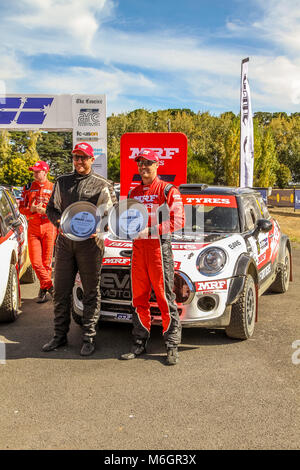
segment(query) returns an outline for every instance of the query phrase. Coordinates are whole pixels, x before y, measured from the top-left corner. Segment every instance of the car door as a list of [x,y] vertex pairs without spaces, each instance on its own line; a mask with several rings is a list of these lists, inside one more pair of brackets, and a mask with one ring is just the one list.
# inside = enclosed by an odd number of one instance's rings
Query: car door
[[18,261],[19,271],[21,270],[26,259],[27,235],[27,225],[26,218],[20,214],[18,205],[16,200],[13,194],[9,191],[5,191],[5,195],[8,202],[9,209],[9,213],[11,213],[11,217],[9,221],[10,226],[13,230],[16,236],[17,241],[18,245]]
[[11,223],[14,219],[12,208],[9,204],[8,200],[5,194],[5,190],[2,188],[0,188],[0,257],[1,261],[0,266],[0,304],[1,306],[5,294],[8,280],[11,261],[12,254],[14,251],[17,257],[17,249],[18,245],[17,238],[14,232],[11,227]]
[[[257,265],[259,277],[259,284],[263,283],[268,280],[273,273],[273,266],[270,257],[270,237],[269,233],[265,233],[261,231],[256,234],[249,236],[249,242],[255,260]],[[250,234],[253,232],[259,219],[265,218],[264,214],[259,205],[255,195],[248,195],[245,199],[245,217],[247,228]]]
[[256,198],[256,202],[262,217],[263,218],[271,221],[272,225],[272,229],[265,235],[268,235],[268,249],[267,256],[272,266],[273,273],[276,269],[277,256],[279,248],[281,232],[280,233],[280,228],[276,220],[272,218],[268,211],[267,207],[260,194]]

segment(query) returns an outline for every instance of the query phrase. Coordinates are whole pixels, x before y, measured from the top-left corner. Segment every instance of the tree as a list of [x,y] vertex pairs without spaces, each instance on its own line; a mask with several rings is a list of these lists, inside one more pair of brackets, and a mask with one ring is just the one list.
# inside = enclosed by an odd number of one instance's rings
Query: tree
[[[1,170],[1,179],[4,184],[22,186],[32,179],[32,174],[28,168],[34,164],[38,160],[39,156],[36,149],[37,142],[40,137],[40,132],[31,131],[26,134],[24,139],[22,138],[23,143],[21,147],[19,143],[21,140],[19,133],[16,135],[7,133],[4,139],[3,145],[5,150],[2,155]],[[18,151],[14,153],[14,148],[19,148]],[[15,147],[15,142],[18,141],[18,146]],[[10,150],[8,147],[9,144]]]
[[276,151],[275,144],[271,130],[268,128],[264,131],[261,143],[261,149],[260,153],[256,156],[254,164],[255,172],[254,182],[254,186],[259,187],[268,187],[272,186],[276,183],[277,177],[277,172],[279,168],[279,163],[277,157]]
[[5,163],[11,159],[11,147],[9,142],[10,140],[10,136],[8,131],[1,131],[0,134],[0,182],[5,182],[4,172],[3,167]]
[[187,183],[201,183],[212,184],[214,180],[214,174],[209,168],[207,164],[198,157],[194,155],[190,149],[188,149],[187,177]]
[[290,170],[294,181],[300,181],[300,116],[296,116],[292,116],[287,118],[280,116],[273,119],[270,124],[270,128],[272,131],[274,136],[275,144],[279,162],[287,166]]
[[277,184],[279,187],[280,188],[285,188],[291,180],[291,173],[288,167],[285,165],[281,163],[280,163],[276,173],[277,180]]
[[271,121],[273,117],[272,113],[268,112],[255,112],[254,115],[254,119],[256,119],[259,123],[259,124],[263,126],[267,126]]
[[109,179],[115,182],[119,182],[120,180],[120,157],[119,155],[115,155],[115,156],[109,158],[108,161],[108,168],[107,166],[108,174],[108,179]]
[[72,163],[71,151],[72,151],[72,132],[42,132],[37,145],[37,151],[39,155],[39,159],[47,162],[50,167],[50,174],[53,179],[55,179],[62,174],[71,172],[73,168]]
[[225,140],[225,160],[224,164],[225,172],[225,177],[226,185],[231,186],[239,186],[240,157],[240,121],[238,118],[234,118],[232,121],[227,133]]

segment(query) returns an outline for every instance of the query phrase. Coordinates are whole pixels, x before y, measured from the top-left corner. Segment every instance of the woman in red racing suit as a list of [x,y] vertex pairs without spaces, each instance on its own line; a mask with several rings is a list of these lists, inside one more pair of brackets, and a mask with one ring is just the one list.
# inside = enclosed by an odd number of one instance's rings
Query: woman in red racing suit
[[42,303],[47,301],[47,291],[52,295],[53,291],[53,286],[51,277],[52,269],[52,260],[55,241],[57,234],[57,230],[50,222],[46,214],[46,207],[53,190],[53,183],[48,180],[47,175],[49,168],[46,162],[38,161],[35,165],[29,168],[34,174],[34,181],[26,185],[23,189],[22,198],[20,202],[20,212],[26,216],[28,221],[28,239],[29,255],[32,266],[40,282],[40,288],[37,302]]

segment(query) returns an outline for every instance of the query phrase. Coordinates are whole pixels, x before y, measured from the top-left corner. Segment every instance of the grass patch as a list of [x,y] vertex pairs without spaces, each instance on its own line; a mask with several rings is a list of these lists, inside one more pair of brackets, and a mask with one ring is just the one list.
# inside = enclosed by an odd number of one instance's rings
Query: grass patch
[[282,207],[272,208],[269,207],[268,209],[273,218],[277,220],[280,226],[282,232],[289,236],[290,239],[293,243],[300,244],[300,210],[296,210],[295,212],[293,208],[286,208]]

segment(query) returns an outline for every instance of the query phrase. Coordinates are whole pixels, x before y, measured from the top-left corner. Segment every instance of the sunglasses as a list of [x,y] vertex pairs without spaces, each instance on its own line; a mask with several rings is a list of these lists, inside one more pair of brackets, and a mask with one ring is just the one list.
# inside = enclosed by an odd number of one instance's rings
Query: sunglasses
[[80,159],[85,162],[86,161],[90,159],[92,157],[86,156],[73,154],[73,158],[75,161],[79,161]]
[[156,163],[155,161],[145,160],[141,160],[137,161],[137,163],[138,167],[144,166],[149,167],[155,163]]

